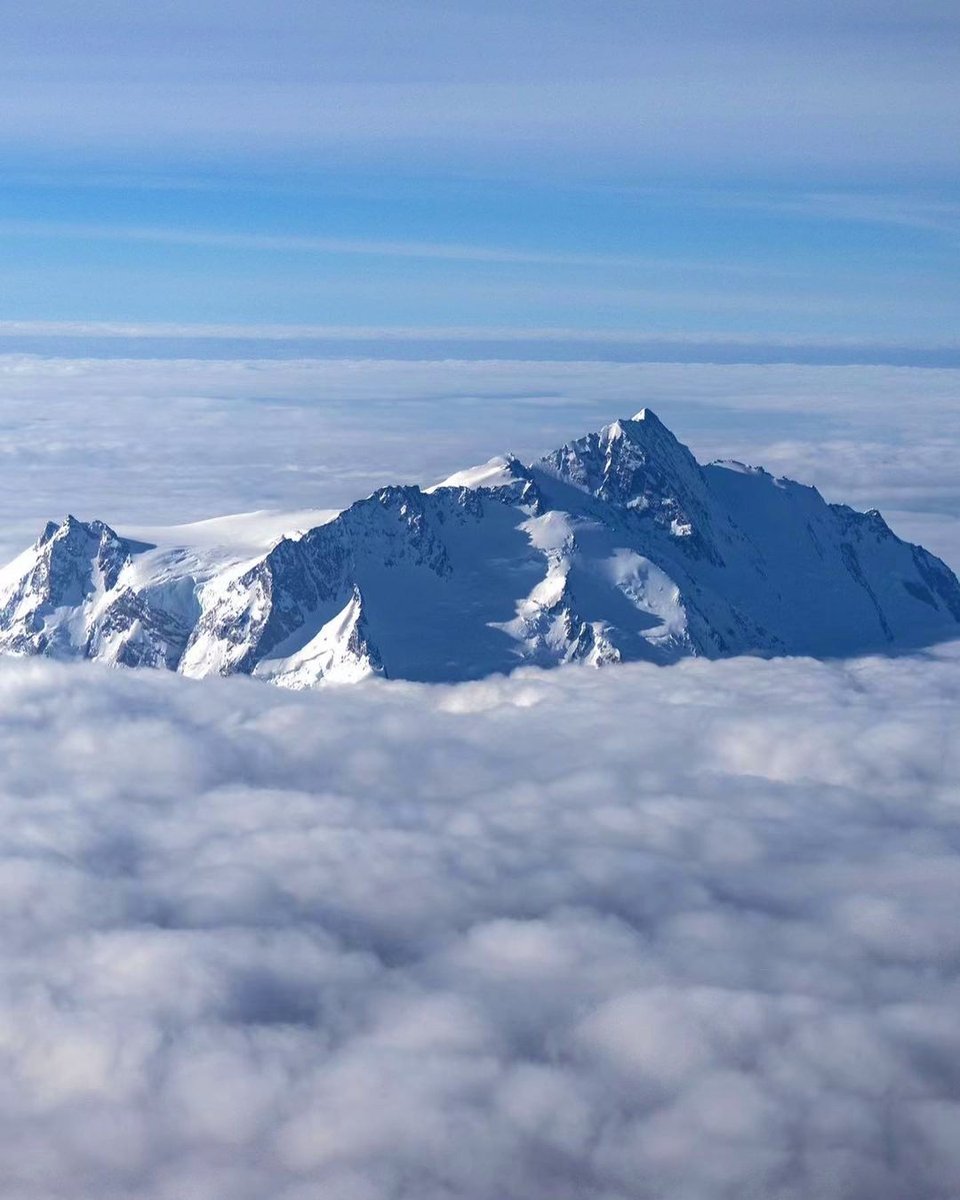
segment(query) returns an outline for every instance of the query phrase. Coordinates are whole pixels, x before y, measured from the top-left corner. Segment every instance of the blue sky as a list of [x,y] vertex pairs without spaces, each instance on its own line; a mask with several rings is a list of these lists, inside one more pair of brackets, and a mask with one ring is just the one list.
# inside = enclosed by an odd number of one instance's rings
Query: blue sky
[[652,3],[285,3],[278,14],[259,0],[82,5],[52,0],[9,19],[0,56],[0,283],[5,321],[284,325],[484,331],[566,329],[572,341],[591,331],[726,338],[848,340],[919,345],[956,342],[960,303],[960,188],[956,171],[960,129],[960,14],[947,3]]

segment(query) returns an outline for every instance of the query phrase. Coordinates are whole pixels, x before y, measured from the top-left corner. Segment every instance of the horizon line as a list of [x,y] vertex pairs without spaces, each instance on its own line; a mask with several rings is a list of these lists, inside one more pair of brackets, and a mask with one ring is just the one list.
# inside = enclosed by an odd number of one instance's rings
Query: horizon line
[[960,338],[931,340],[850,335],[671,330],[667,331],[553,326],[524,327],[475,325],[457,326],[343,325],[323,324],[85,320],[45,320],[0,318],[0,338],[31,337],[95,337],[117,339],[154,338],[168,340],[184,339],[289,341],[300,340],[412,341],[433,340],[462,341],[566,341],[648,345],[660,344],[832,348],[842,349],[865,348],[929,351],[960,351]]
[[960,369],[960,339],[932,341],[846,336],[604,329],[554,327],[432,326],[349,326],[306,324],[200,323],[0,319],[0,358],[79,359],[266,361],[270,360],[477,361],[708,364],[722,366],[787,364],[830,367],[895,367],[925,369]]

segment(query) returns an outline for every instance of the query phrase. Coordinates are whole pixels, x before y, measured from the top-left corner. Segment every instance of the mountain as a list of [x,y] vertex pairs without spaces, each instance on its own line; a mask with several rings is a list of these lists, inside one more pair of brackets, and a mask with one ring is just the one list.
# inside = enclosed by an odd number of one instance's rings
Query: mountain
[[565,445],[529,466],[508,455],[451,477],[433,488],[387,486],[339,513],[298,513],[297,530],[282,535],[260,514],[123,537],[101,521],[49,523],[35,544],[0,572],[0,650],[166,668],[191,676],[246,673],[293,688],[374,675],[421,680],[463,680],[532,664],[603,663],[643,659],[665,664],[689,655],[784,654],[835,656],[916,647],[960,634],[960,584],[942,560],[894,535],[879,514],[826,503],[815,489],[733,461],[701,465],[649,409]]

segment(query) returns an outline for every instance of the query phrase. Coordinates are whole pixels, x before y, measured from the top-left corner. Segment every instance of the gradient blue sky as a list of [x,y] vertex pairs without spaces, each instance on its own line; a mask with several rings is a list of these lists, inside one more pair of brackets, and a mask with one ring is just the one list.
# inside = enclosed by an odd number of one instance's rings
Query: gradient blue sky
[[734,0],[730,2],[455,3],[287,2],[275,7],[257,0],[94,4],[47,0],[5,18],[0,81],[0,319],[17,322],[21,341],[42,322],[286,325],[483,331],[556,329],[658,335],[956,345],[960,311],[960,6],[943,2]]

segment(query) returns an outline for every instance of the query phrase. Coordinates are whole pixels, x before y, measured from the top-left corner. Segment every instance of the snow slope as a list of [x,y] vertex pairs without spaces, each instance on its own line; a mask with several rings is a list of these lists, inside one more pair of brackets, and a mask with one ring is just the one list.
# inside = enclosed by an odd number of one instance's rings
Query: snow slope
[[649,409],[561,447],[530,466],[508,455],[454,475],[432,488],[387,486],[340,513],[250,514],[171,529],[138,529],[120,535],[101,522],[49,524],[33,547],[0,572],[0,650],[166,667],[193,676],[246,672],[288,687],[355,681],[371,674],[422,680],[472,679],[525,664],[602,663],[641,659],[665,663],[686,655],[789,654],[836,656],[925,645],[960,633],[960,585],[945,563],[895,536],[878,514],[826,503],[815,489],[730,461],[702,466]]

